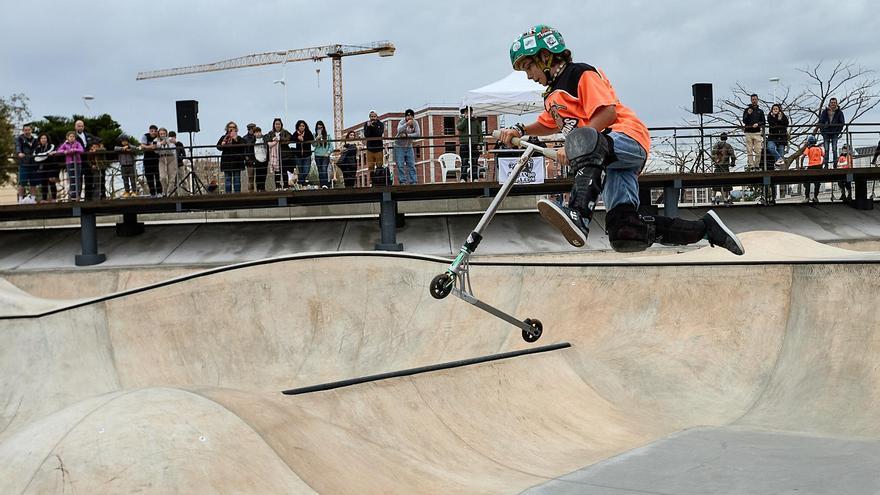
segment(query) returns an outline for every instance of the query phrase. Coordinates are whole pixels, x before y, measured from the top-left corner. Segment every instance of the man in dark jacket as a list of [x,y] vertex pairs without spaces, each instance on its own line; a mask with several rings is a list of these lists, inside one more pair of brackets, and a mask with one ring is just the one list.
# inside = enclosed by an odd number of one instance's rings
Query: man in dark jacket
[[[715,169],[715,173],[729,173],[731,168],[735,166],[736,159],[734,149],[727,141],[728,137],[727,133],[723,132],[719,136],[719,141],[713,146],[711,156]],[[723,202],[730,205],[732,201],[730,194],[732,190],[731,186],[715,187],[715,197],[712,204],[720,204]]]
[[15,140],[15,149],[16,155],[19,160],[19,175],[18,180],[19,200],[23,199],[29,192],[31,196],[36,196],[36,187],[39,181],[37,175],[37,168],[34,164],[34,149],[38,143],[37,138],[33,135],[31,124],[23,125],[22,132]]
[[371,177],[372,171],[377,167],[382,167],[384,164],[383,143],[382,138],[384,134],[384,123],[379,120],[376,111],[371,111],[369,115],[369,120],[364,124],[363,131],[366,142],[366,159],[368,170]]
[[[93,170],[88,166],[83,166],[83,181],[85,197],[89,198],[106,197],[106,186],[104,183],[104,170]],[[77,120],[74,125],[74,130],[76,134],[76,139],[83,148],[84,151],[88,153],[92,146],[101,142],[99,138],[86,131],[84,122],[81,120]],[[84,156],[83,163],[92,162]],[[100,190],[95,192],[96,185]]]
[[245,166],[248,179],[243,188],[244,192],[250,192],[255,191],[254,156],[254,146],[256,139],[254,135],[255,123],[250,123],[246,125],[247,133],[241,138],[247,146],[244,151],[245,155]]
[[760,159],[760,155],[763,151],[763,136],[762,132],[765,124],[765,116],[763,110],[758,107],[758,96],[755,94],[750,95],[751,103],[744,111],[742,119],[745,136],[745,140],[747,156],[747,164],[750,169],[754,169],[757,165]]
[[828,168],[830,154],[829,147],[833,153],[834,157],[831,163],[836,164],[838,159],[838,153],[837,146],[839,138],[845,124],[845,118],[836,98],[830,98],[828,107],[820,113],[818,129],[823,137],[825,156],[823,168]]

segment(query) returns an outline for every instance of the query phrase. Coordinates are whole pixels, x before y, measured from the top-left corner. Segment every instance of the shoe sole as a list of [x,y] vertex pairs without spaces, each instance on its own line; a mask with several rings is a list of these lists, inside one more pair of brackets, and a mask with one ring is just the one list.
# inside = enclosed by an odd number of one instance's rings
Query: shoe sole
[[581,247],[585,246],[586,240],[581,230],[553,203],[542,198],[537,204],[538,211],[545,220],[559,230],[570,244],[575,247]]
[[711,216],[715,221],[721,228],[735,243],[740,253],[734,253],[732,254],[741,255],[745,253],[744,248],[737,236],[725,225],[717,214],[712,210],[707,211],[707,215]]

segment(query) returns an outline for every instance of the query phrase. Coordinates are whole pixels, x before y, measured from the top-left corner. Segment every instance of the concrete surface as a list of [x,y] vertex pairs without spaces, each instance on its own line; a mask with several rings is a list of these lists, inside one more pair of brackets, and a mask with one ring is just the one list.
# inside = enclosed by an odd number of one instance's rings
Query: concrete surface
[[[112,227],[99,228],[99,251],[107,254],[107,262],[95,268],[174,265],[221,265],[305,252],[373,250],[379,239],[378,218],[333,218],[320,220],[216,222],[148,224],[144,235],[128,238],[117,238]],[[825,243],[848,243],[848,247],[880,238],[880,209],[860,212],[842,204],[825,204],[817,206],[783,205],[772,207],[732,207],[718,210],[722,218],[737,232],[764,230],[789,232]],[[610,246],[604,233],[604,212],[599,210],[595,218],[593,231],[584,250],[576,251],[556,231],[533,212],[499,214],[490,225],[478,252],[478,256],[515,255],[529,253],[576,253],[609,250]],[[79,229],[54,228],[34,230],[0,230],[0,271],[75,269],[74,256],[80,252]],[[409,216],[397,235],[407,252],[449,257],[457,254],[461,244],[480,219],[477,214]],[[681,217],[691,219],[701,218],[706,208],[681,208]]]
[[[476,295],[517,317],[541,318],[545,329],[539,344],[570,341],[570,349],[299,396],[283,396],[284,389],[524,348],[520,331],[453,297],[438,302],[426,292],[431,278],[446,267],[442,258],[368,253],[293,256],[213,269],[75,305],[31,297],[6,284],[0,298],[16,302],[0,308],[0,493],[238,492],[265,493],[512,493],[536,487],[642,447],[651,465],[690,466],[715,463],[695,448],[691,457],[674,457],[676,433],[698,427],[716,428],[741,450],[717,477],[705,472],[681,473],[675,482],[712,491],[728,474],[761,467],[767,479],[743,481],[747,493],[779,493],[810,485],[815,476],[792,476],[786,465],[771,463],[780,452],[804,451],[803,470],[819,472],[826,461],[813,437],[850,452],[852,466],[875,466],[880,414],[880,326],[880,254],[845,251],[790,234],[755,232],[742,235],[748,254],[738,258],[718,248],[571,265],[506,262],[472,267]],[[711,453],[712,438],[702,444]]]
[[529,494],[579,495],[585,493],[601,495],[636,495],[771,494],[794,493],[801,495],[842,494],[860,495],[880,492],[880,442],[839,439],[743,430],[734,428],[701,428],[683,432],[644,447],[639,448],[525,491]]

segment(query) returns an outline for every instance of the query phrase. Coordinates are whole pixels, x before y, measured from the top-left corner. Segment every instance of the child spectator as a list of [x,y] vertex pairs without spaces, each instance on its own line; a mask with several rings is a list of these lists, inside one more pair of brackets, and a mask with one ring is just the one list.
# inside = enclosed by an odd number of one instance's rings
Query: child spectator
[[332,143],[329,141],[324,123],[320,120],[315,123],[314,144],[315,163],[318,171],[320,185],[322,189],[328,188],[330,184],[329,177],[329,171],[330,155],[333,149]]
[[95,200],[101,200],[104,196],[104,192],[105,172],[107,164],[105,153],[105,148],[100,141],[95,141],[89,147],[86,159],[88,171],[84,178],[84,184],[87,186],[84,191],[88,199]]
[[158,129],[158,136],[154,139],[153,144],[159,157],[159,174],[162,189],[167,196],[175,189],[177,174],[177,154],[176,139],[169,136],[166,128],[163,127]]
[[34,149],[34,161],[37,165],[37,172],[39,176],[40,197],[40,201],[56,200],[57,190],[55,183],[58,173],[58,169],[55,162],[50,155],[55,151],[55,147],[51,142],[47,134],[43,133],[39,135],[37,145]]
[[[847,145],[843,145],[840,152],[840,155],[836,164],[835,168],[844,169],[849,169],[853,167],[853,161]],[[845,180],[838,182],[841,192],[841,201],[846,202],[850,202],[852,199],[852,188],[851,183]]]
[[[807,170],[819,170],[823,168],[824,158],[825,155],[823,149],[817,145],[817,141],[814,135],[808,138],[808,145],[801,159],[801,165],[805,156],[808,160]],[[815,192],[812,199],[812,203],[818,203],[819,182],[812,183]],[[810,202],[810,183],[807,183],[805,187],[805,194],[804,203]]]
[[122,197],[126,198],[137,195],[137,187],[136,183],[137,177],[135,166],[135,159],[134,152],[128,137],[123,135],[119,137],[118,144],[114,149],[117,153],[118,161],[120,165],[124,189]]
[[256,184],[256,191],[265,191],[267,177],[267,173],[269,165],[269,148],[263,135],[260,127],[256,126],[253,129],[253,145],[254,173]]
[[63,155],[65,159],[65,163],[70,185],[68,192],[68,200],[76,201],[80,199],[80,189],[82,177],[82,158],[81,156],[84,151],[81,144],[76,139],[76,133],[70,130],[66,135],[66,141],[59,146],[56,154]]

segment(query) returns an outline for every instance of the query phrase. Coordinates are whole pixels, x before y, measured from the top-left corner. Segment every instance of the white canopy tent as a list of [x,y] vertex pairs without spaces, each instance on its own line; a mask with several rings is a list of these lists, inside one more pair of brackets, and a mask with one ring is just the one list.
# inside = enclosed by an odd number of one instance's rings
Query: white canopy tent
[[[524,71],[513,71],[506,77],[482,87],[467,91],[462,102],[462,107],[468,108],[468,134],[472,136],[471,123],[471,108],[476,115],[485,112],[519,115],[543,111],[543,92],[545,88],[541,85],[528,79]],[[472,144],[469,136],[468,141],[468,153],[471,154]],[[468,157],[469,163],[472,157]]]
[[543,99],[542,94],[545,88],[541,85],[528,79],[525,73],[521,71],[514,71],[504,78],[482,87],[468,91],[463,100],[463,106],[473,107],[476,113],[483,111],[519,115],[538,112],[543,110]]

